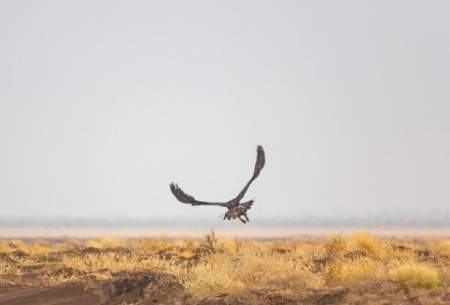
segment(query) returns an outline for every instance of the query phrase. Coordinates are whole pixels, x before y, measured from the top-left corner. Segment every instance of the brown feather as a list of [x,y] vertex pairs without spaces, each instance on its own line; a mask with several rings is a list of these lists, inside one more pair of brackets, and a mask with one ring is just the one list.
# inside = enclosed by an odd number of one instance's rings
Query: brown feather
[[261,145],[257,145],[257,158],[255,163],[253,175],[238,195],[232,201],[235,207],[236,206],[237,206],[244,196],[252,182],[258,177],[265,164],[265,154],[264,150]]
[[173,194],[180,202],[193,205],[193,206],[204,205],[209,205],[228,206],[224,203],[216,202],[208,202],[200,201],[196,200],[193,196],[190,195],[185,193],[177,184],[171,183],[170,186],[171,191]]

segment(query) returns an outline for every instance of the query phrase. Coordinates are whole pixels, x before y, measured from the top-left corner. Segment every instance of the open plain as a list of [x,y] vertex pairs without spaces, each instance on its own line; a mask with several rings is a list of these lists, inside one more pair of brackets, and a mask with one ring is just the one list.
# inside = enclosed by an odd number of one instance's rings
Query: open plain
[[395,305],[408,304],[450,304],[450,239],[443,237],[379,237],[363,232],[297,238],[259,239],[225,237],[212,231],[200,238],[172,238],[163,236],[147,238],[102,238],[4,239],[0,240],[0,304],[34,304],[38,305],[63,304],[263,304],[353,304]]

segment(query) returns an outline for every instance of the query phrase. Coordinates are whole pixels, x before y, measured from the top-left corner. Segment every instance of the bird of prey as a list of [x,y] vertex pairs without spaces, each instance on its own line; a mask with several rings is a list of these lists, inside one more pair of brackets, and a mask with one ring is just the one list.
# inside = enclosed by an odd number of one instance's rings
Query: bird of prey
[[[186,193],[174,183],[170,183],[170,189],[173,194],[180,202],[194,206],[204,205],[211,206],[220,206],[228,208],[228,210],[225,214],[223,219],[229,220],[238,218],[241,222],[246,223],[250,221],[247,215],[247,212],[251,207],[254,202],[254,199],[244,202],[240,202],[243,198],[248,189],[251,184],[259,175],[261,171],[265,164],[265,154],[262,146],[258,145],[257,148],[257,156],[252,177],[250,179],[236,197],[226,202],[214,202],[198,201],[192,196]],[[241,218],[244,217],[245,219]]]

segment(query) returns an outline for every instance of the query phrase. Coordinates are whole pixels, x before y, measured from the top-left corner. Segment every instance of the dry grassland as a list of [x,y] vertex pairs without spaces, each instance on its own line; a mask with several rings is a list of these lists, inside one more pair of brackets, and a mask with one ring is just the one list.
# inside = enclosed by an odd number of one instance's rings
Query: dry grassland
[[450,304],[450,239],[425,239],[417,240],[379,239],[366,233],[355,233],[350,236],[335,235],[325,239],[297,239],[264,241],[247,239],[243,240],[215,236],[213,231],[203,239],[173,240],[162,238],[120,240],[113,238],[93,240],[31,241],[15,240],[0,240],[0,304],[318,304],[384,304]]

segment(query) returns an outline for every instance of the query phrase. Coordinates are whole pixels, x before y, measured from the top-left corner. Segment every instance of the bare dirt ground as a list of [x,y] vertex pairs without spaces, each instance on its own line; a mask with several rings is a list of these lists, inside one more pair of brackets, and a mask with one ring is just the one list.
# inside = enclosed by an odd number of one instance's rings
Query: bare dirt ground
[[218,236],[212,232],[201,238],[168,239],[163,237],[132,239],[104,238],[94,239],[4,239],[0,240],[0,304],[35,304],[39,305],[74,304],[200,304],[204,305],[223,304],[298,304],[325,305],[329,304],[374,305],[430,304],[437,305],[450,304],[450,240],[445,238],[400,238],[396,237],[384,238],[365,233],[308,238],[289,238],[273,240],[240,239]]

